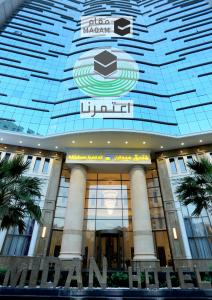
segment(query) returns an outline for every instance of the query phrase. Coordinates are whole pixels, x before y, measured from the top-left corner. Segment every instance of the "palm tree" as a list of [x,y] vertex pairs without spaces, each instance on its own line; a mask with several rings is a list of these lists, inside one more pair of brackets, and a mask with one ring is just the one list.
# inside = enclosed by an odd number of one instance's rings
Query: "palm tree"
[[179,185],[176,190],[178,196],[183,205],[194,204],[195,208],[192,214],[193,215],[199,216],[201,212],[204,208],[209,210],[211,213],[212,205],[212,164],[209,160],[205,158],[201,158],[199,161],[195,160],[187,164],[192,172],[191,176],[187,176],[179,180]]
[[23,156],[17,155],[13,159],[9,160],[4,159],[0,161],[0,229],[8,229],[11,227],[16,227],[17,225],[20,234],[24,232],[25,228],[25,224],[24,220],[26,217],[30,217],[34,219],[40,223],[41,217],[41,211],[39,206],[34,201],[35,198],[39,198],[41,195],[40,188],[41,190],[41,180],[37,178],[24,176],[24,174],[27,170],[29,166],[29,162],[24,162]]

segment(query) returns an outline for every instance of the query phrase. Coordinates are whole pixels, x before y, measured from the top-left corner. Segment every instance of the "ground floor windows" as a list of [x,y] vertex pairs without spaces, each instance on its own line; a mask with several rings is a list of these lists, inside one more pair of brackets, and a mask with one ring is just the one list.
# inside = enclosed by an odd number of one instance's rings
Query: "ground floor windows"
[[49,256],[51,256],[58,257],[60,253],[61,248],[62,238],[63,231],[61,230],[53,230],[52,232],[50,248],[49,252]]
[[32,235],[35,221],[30,219],[31,218],[27,218],[25,221],[26,227],[25,231],[20,235],[17,228],[13,228],[9,229],[5,239],[1,255],[14,256],[24,256],[28,255],[28,253],[30,245]]
[[189,243],[192,256],[192,258],[197,259],[211,259],[212,257],[212,234],[210,222],[208,218],[209,217],[201,217],[197,218],[191,217],[186,217],[188,218],[184,218],[185,225]]
[[167,266],[167,265],[171,266],[172,264],[172,260],[170,248],[169,243],[168,234],[166,230],[161,230],[163,231],[155,231],[154,234],[154,238],[156,250],[157,258],[158,258],[160,262],[160,266]]
[[207,211],[204,209],[199,217],[193,216],[192,214],[194,210],[194,206],[190,204],[190,205],[187,206],[181,205],[181,209],[184,220],[184,222],[189,243],[191,254],[193,259],[211,259],[212,257],[212,229],[211,218]]

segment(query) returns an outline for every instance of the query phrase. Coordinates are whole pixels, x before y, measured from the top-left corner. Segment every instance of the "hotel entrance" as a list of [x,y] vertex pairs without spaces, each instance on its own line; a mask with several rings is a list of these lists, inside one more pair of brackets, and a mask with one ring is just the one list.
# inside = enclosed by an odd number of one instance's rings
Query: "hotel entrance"
[[[134,258],[139,248],[143,254],[150,252],[150,249],[154,261],[154,254],[157,253],[157,258],[160,259],[160,266],[171,265],[171,255],[160,188],[156,166],[153,164],[145,168],[145,175],[142,171],[142,168],[135,169],[139,174],[139,178],[132,176],[132,172],[126,173],[100,173],[88,172],[83,175],[84,180],[84,188],[83,197],[81,197],[81,206],[83,222],[82,232],[78,249],[78,253],[82,259],[84,269],[88,269],[90,257],[94,257],[101,267],[103,255],[107,257],[108,265],[109,269],[119,270],[124,270]],[[72,215],[72,212],[79,203],[80,199],[74,195],[69,199],[70,193],[70,178],[61,182],[61,190],[59,191],[58,204],[55,217],[54,224],[59,224],[54,228],[50,248],[50,255],[61,255],[61,243],[63,236],[65,243],[67,240],[67,251],[77,253],[71,249],[77,244],[72,242],[76,239],[76,234],[66,233],[62,223],[61,229],[57,228],[61,223],[61,218],[58,218],[60,212],[69,209],[67,216],[67,223],[74,218],[77,223],[79,214],[76,213]],[[60,194],[64,195],[64,183],[67,187],[67,199],[63,208],[58,206],[62,203]],[[145,234],[146,219],[149,213],[151,220],[150,229],[153,234]],[[131,191],[132,185],[139,187],[134,190],[134,212],[132,215]],[[78,184],[79,191],[81,186],[77,177],[75,182],[71,182],[73,189]],[[146,187],[148,199],[142,192]],[[68,201],[73,205],[71,210],[67,205]],[[135,195],[140,186],[139,197]],[[65,176],[71,176],[68,169]],[[134,219],[134,229],[132,225],[132,216]],[[139,241],[133,238],[134,236],[139,237]],[[63,220],[65,221],[65,213],[63,213]],[[72,169],[72,176],[75,176]],[[136,229],[138,234],[135,234]],[[73,256],[70,255],[67,259]],[[76,172],[81,171],[77,169]],[[139,227],[137,224],[139,220]]]
[[129,174],[95,173],[88,173],[84,214],[84,229],[83,248],[82,248],[84,267],[88,267],[89,257],[95,257],[99,266],[101,266],[103,256],[107,257],[108,269],[124,269],[126,261],[132,260],[133,246],[132,217],[131,206],[130,187]]
[[105,257],[107,258],[108,269],[111,270],[117,269],[119,270],[123,268],[123,245],[123,233],[122,231],[114,230],[99,230],[101,231],[96,231],[96,260],[98,265],[102,265],[102,258]]

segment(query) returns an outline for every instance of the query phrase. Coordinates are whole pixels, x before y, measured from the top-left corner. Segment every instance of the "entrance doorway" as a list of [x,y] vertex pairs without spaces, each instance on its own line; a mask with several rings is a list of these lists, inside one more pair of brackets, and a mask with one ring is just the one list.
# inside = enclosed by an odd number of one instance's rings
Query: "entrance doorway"
[[133,246],[132,219],[129,174],[107,173],[88,173],[87,180],[87,184],[84,214],[84,235],[82,249],[84,268],[89,268],[89,258],[94,256],[100,268],[102,264],[102,258],[106,256],[108,264],[108,269],[114,269],[116,270],[124,268],[124,262],[131,260],[131,249]]
[[102,258],[105,257],[107,258],[108,269],[111,270],[118,269],[122,269],[123,267],[123,259],[124,255],[123,250],[123,232],[120,230],[98,230],[100,231],[96,231],[96,260],[98,265],[101,266],[102,264]]

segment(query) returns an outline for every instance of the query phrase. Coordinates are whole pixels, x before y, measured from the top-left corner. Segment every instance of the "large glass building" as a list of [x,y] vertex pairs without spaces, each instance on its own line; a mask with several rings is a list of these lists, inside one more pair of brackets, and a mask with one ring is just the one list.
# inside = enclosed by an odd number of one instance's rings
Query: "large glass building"
[[[27,227],[23,235],[19,235],[16,228],[0,232],[0,246],[1,256],[55,256],[65,260],[80,258],[87,269],[89,257],[95,257],[99,264],[106,255],[110,269],[125,269],[133,260],[144,263],[175,266],[206,265],[212,261],[212,240],[211,215],[205,209],[199,218],[192,215],[193,207],[181,205],[175,193],[178,179],[191,174],[186,163],[205,156],[212,161],[212,143],[211,24],[212,2],[208,0],[92,0],[25,0],[20,1],[6,0],[0,2],[0,149],[1,159],[9,159],[21,153],[31,164],[27,175],[43,178],[42,197],[38,199],[43,213],[43,224],[39,225],[31,219],[26,220]],[[82,18],[131,19],[132,34],[119,34],[89,35],[82,32]],[[97,106],[112,98],[114,111],[114,101],[130,104],[132,115],[89,116],[82,116],[82,103]],[[110,64],[117,60],[118,68],[109,78],[104,74],[101,84],[97,75],[84,68],[81,63],[87,59],[98,61],[103,53],[110,53]],[[133,69],[126,67],[128,62]],[[125,72],[121,70],[121,61]],[[101,105],[102,112],[105,105]]]

